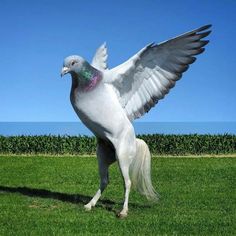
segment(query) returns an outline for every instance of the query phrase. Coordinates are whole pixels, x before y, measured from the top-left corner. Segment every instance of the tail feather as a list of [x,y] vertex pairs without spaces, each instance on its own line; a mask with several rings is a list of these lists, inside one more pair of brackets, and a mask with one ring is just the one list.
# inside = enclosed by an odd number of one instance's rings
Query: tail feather
[[140,139],[136,139],[137,148],[137,152],[136,156],[133,160],[130,167],[130,175],[132,183],[132,186],[141,193],[141,194],[146,196],[148,200],[158,200],[158,195],[154,189],[152,185],[151,178],[151,157],[149,149],[147,145],[144,141]]

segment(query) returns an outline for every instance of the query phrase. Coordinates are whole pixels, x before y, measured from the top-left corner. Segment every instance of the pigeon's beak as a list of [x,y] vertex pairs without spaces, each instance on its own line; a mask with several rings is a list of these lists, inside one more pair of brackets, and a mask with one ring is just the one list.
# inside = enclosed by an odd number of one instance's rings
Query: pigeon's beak
[[61,71],[61,77],[68,73],[69,73],[69,68],[67,67],[63,67]]

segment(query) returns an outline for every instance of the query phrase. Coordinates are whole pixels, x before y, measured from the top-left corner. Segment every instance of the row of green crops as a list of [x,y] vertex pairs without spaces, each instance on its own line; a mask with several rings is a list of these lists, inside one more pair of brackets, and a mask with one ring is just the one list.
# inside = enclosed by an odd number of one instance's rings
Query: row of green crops
[[[153,135],[139,135],[138,137],[146,141],[152,154],[157,155],[187,155],[216,154],[236,154],[236,135],[231,135],[227,134],[221,135],[199,135],[195,134],[191,135],[168,135],[157,134]],[[0,153],[3,154],[76,154],[82,155],[85,154],[95,154],[96,150],[96,140],[94,137],[80,136],[8,136],[10,137],[0,136]]]

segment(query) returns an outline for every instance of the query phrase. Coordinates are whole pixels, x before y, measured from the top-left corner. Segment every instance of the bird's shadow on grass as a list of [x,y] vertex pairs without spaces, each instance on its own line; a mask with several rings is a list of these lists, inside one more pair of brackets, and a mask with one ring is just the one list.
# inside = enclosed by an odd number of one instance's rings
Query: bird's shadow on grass
[[[42,189],[38,189],[26,187],[18,187],[0,186],[0,192],[19,193],[23,195],[31,197],[35,197],[48,198],[58,200],[63,202],[67,202],[75,204],[86,204],[90,201],[92,197],[90,196],[83,195],[79,194],[73,194],[65,193],[55,192],[48,190]],[[123,206],[121,202],[116,202],[106,199],[101,199],[97,202],[96,206],[107,210],[108,211],[115,213],[117,215],[118,212],[114,209],[115,205]],[[133,203],[129,203],[130,206],[137,208],[148,208],[151,206],[142,205]]]

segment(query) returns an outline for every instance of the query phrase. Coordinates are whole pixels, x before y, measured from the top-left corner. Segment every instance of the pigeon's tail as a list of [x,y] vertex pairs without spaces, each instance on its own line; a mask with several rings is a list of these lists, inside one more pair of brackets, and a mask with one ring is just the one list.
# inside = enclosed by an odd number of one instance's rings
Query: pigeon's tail
[[151,178],[151,157],[149,149],[147,145],[144,141],[140,139],[136,139],[137,151],[136,157],[133,160],[130,167],[130,175],[132,183],[132,186],[141,193],[141,194],[146,196],[148,200],[154,200],[154,201],[158,200],[158,195],[155,191],[152,185]]

